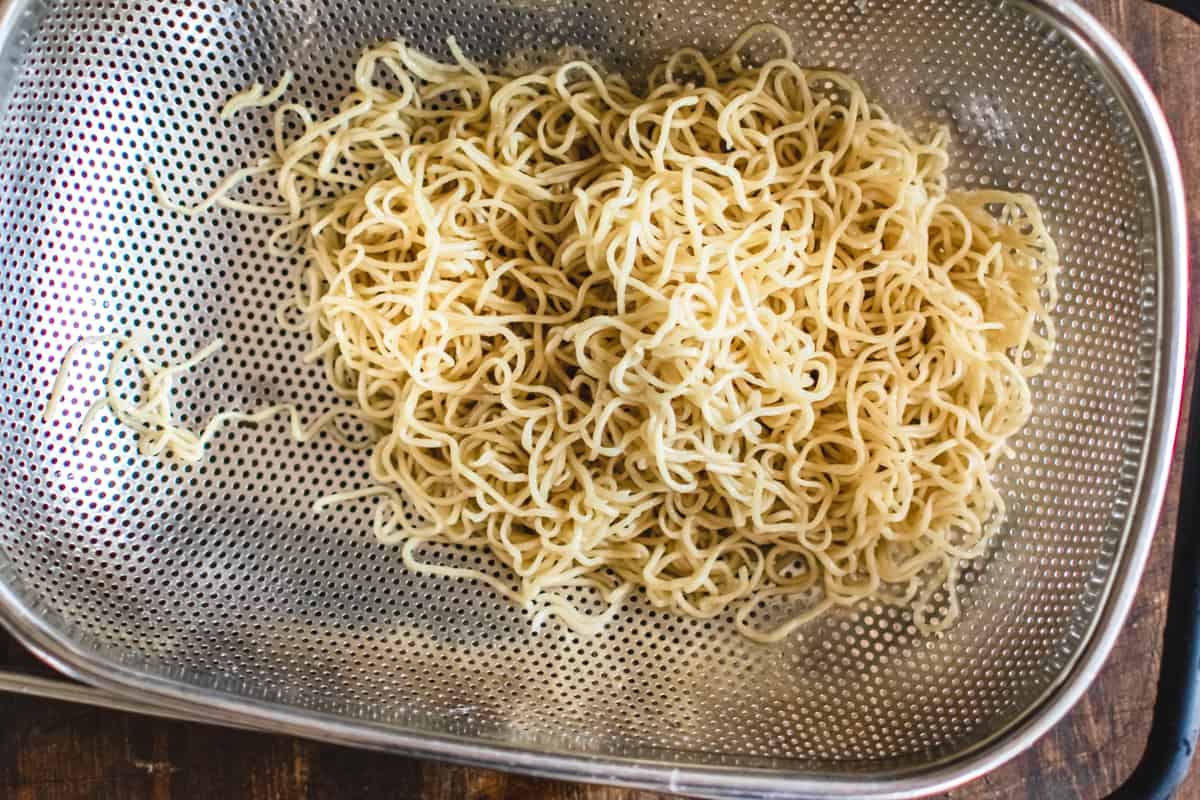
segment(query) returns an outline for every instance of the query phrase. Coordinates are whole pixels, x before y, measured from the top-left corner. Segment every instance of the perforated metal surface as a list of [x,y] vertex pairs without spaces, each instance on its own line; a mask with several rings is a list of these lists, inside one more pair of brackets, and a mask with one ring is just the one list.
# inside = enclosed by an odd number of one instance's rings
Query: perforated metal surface
[[[308,1],[269,2],[56,0],[34,6],[3,54],[12,73],[0,142],[0,577],[82,649],[179,683],[375,723],[555,751],[697,763],[757,764],[869,773],[884,764],[913,765],[964,751],[1007,727],[1055,682],[1085,639],[1108,581],[1137,484],[1154,374],[1158,242],[1148,173],[1120,106],[1073,44],[1018,6],[968,0],[887,0],[716,3],[702,0]],[[143,172],[152,163],[181,198],[198,200],[229,170],[267,152],[268,114],[254,111],[222,123],[215,113],[227,95],[291,68],[297,73],[288,96],[327,110],[349,83],[351,65],[364,44],[398,36],[438,54],[453,33],[468,53],[495,63],[547,59],[564,47],[579,48],[632,77],[680,45],[720,49],[748,22],[770,20],[792,32],[802,62],[846,69],[908,124],[950,123],[955,183],[1027,191],[1039,200],[1063,255],[1058,349],[1047,373],[1035,382],[1035,412],[1000,480],[1012,513],[991,554],[970,569],[962,580],[963,620],[944,637],[923,638],[904,611],[870,605],[824,618],[787,643],[767,647],[740,640],[728,620],[686,621],[630,601],[607,632],[587,639],[550,625],[534,630],[528,617],[477,584],[409,575],[395,549],[372,541],[367,502],[315,515],[310,504],[325,493],[362,484],[366,463],[327,440],[297,446],[278,424],[227,430],[200,467],[178,467],[139,457],[130,433],[104,420],[78,449],[71,438],[87,404],[98,395],[107,353],[86,350],[59,417],[48,425],[39,418],[62,352],[80,336],[142,328],[157,333],[163,357],[180,357],[221,333],[229,345],[184,381],[186,420],[288,399],[313,410],[332,400],[317,369],[301,363],[308,337],[282,333],[271,320],[274,308],[290,291],[294,266],[265,256],[268,222],[224,209],[190,221],[156,207]],[[444,558],[494,566],[485,555],[447,549]]]

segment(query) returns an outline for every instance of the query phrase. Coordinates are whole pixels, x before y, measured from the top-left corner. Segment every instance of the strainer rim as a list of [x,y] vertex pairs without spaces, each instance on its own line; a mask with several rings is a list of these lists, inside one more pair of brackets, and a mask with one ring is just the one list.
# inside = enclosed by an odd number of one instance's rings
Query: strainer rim
[[[1181,170],[1168,125],[1150,87],[1127,53],[1097,20],[1071,0],[1012,0],[1011,5],[1042,17],[1070,38],[1103,76],[1123,106],[1147,159],[1159,244],[1159,328],[1156,340],[1156,368],[1140,475],[1118,557],[1084,644],[1037,703],[988,739],[945,760],[866,777],[762,768],[682,766],[664,761],[548,752],[453,735],[424,733],[299,709],[165,678],[88,650],[50,622],[58,616],[35,609],[15,591],[16,576],[0,580],[0,621],[24,645],[61,672],[129,700],[146,700],[178,715],[201,714],[210,721],[550,777],[642,787],[706,796],[802,796],[900,798],[946,791],[988,771],[1020,753],[1063,717],[1093,681],[1112,647],[1131,606],[1148,554],[1164,499],[1182,397],[1187,324],[1187,226]],[[18,32],[23,2],[9,2],[0,19],[0,42]]]

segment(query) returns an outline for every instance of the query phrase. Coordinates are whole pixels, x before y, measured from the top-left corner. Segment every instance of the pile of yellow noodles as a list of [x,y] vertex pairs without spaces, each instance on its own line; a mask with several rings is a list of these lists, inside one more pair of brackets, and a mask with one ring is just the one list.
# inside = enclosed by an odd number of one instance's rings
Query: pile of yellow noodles
[[[418,571],[476,579],[583,632],[601,626],[635,588],[653,605],[699,618],[736,610],[737,625],[754,639],[776,640],[829,608],[872,596],[912,604],[919,625],[935,628],[957,615],[953,586],[960,563],[980,553],[1004,510],[989,473],[1031,411],[1028,378],[1042,370],[1051,352],[1056,252],[1033,199],[1004,191],[949,191],[945,132],[919,139],[895,123],[844,73],[798,68],[786,36],[782,56],[752,69],[738,55],[749,33],[711,61],[695,50],[680,50],[652,74],[644,93],[582,61],[514,77],[485,73],[451,45],[455,63],[442,64],[396,41],[366,50],[355,71],[355,87],[328,118],[291,103],[277,109],[275,156],[232,176],[205,204],[286,215],[276,245],[294,236],[307,260],[301,292],[280,321],[309,329],[330,384],[378,433],[370,459],[372,486],[327,500],[374,495],[385,498],[375,529]],[[506,578],[420,559],[427,542],[479,545],[507,566]],[[273,175],[281,198],[274,207],[241,203],[227,190],[253,173]],[[237,98],[233,110],[275,100],[256,87]],[[948,586],[949,613],[934,620],[932,597]],[[421,519],[406,519],[404,499],[415,505]]]

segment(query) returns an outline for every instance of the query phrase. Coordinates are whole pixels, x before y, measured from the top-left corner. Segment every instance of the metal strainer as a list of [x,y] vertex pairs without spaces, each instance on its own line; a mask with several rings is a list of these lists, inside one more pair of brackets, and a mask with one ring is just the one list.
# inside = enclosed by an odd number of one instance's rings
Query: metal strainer
[[[977,0],[459,0],[10,0],[0,28],[0,603],[5,622],[29,645],[72,676],[179,711],[200,709],[239,724],[574,779],[635,784],[702,794],[906,795],[944,788],[980,773],[1030,743],[1077,699],[1112,643],[1143,565],[1162,496],[1180,395],[1186,288],[1182,185],[1163,117],[1131,62],[1098,24],[1071,3]],[[251,111],[224,123],[215,112],[231,93],[294,69],[293,96],[327,111],[349,84],[353,62],[364,45],[397,36],[441,56],[452,33],[470,56],[497,64],[549,62],[569,47],[633,77],[681,45],[718,50],[751,21],[773,21],[792,33],[802,62],[847,70],[907,125],[949,124],[955,184],[1027,191],[1039,200],[1063,255],[1058,352],[1035,386],[1035,414],[999,477],[1011,514],[992,551],[961,578],[962,621],[940,638],[918,634],[907,611],[867,603],[826,617],[779,646],[743,641],[728,620],[682,620],[632,599],[605,633],[585,638],[531,619],[479,584],[413,575],[369,533],[369,501],[316,515],[316,498],[364,482],[365,460],[327,440],[295,445],[280,423],[226,430],[201,466],[179,467],[138,456],[130,433],[104,420],[78,445],[73,438],[85,407],[100,394],[106,351],[86,349],[57,420],[40,417],[63,350],[81,336],[144,329],[155,334],[162,358],[182,358],[219,333],[228,346],[184,381],[185,419],[195,424],[214,412],[289,400],[314,410],[333,401],[317,368],[302,362],[308,337],[279,331],[272,312],[290,292],[295,265],[264,256],[270,222],[223,209],[189,220],[156,207],[144,173],[152,164],[181,200],[198,200],[227,172],[267,153],[270,115]],[[441,559],[494,568],[486,554],[446,548]]]

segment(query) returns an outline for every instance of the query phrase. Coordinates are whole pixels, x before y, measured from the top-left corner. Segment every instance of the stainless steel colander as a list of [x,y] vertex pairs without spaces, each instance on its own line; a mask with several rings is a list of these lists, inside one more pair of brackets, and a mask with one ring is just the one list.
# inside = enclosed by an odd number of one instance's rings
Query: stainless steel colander
[[[1186,294],[1184,216],[1178,166],[1162,115],[1130,60],[1094,21],[1069,2],[972,0],[459,0],[8,0],[0,34],[0,615],[24,641],[64,671],[119,694],[229,722],[548,775],[716,795],[905,796],[952,786],[1001,762],[1046,730],[1082,692],[1106,653],[1127,610],[1156,524],[1179,404]],[[823,618],[786,643],[763,647],[738,638],[729,620],[683,620],[631,600],[605,634],[585,638],[531,619],[476,583],[414,576],[368,531],[369,502],[314,514],[315,498],[364,482],[365,460],[328,441],[295,445],[279,423],[226,430],[202,465],[181,468],[138,456],[130,433],[104,420],[78,445],[73,436],[108,361],[102,347],[85,350],[57,420],[40,416],[63,350],[81,336],[142,328],[155,334],[163,358],[181,358],[220,333],[229,344],[184,382],[185,419],[288,400],[315,410],[331,400],[318,369],[301,361],[309,340],[277,329],[272,310],[290,291],[295,265],[266,256],[270,222],[223,209],[189,220],[156,207],[144,173],[152,164],[182,199],[200,199],[224,174],[269,150],[269,114],[251,111],[225,123],[215,113],[228,94],[294,69],[292,96],[326,110],[341,96],[362,46],[396,36],[442,56],[451,33],[471,56],[497,64],[548,61],[570,47],[632,77],[684,44],[717,50],[755,21],[773,21],[792,33],[802,62],[845,69],[908,125],[949,124],[955,183],[1028,191],[1039,200],[1063,255],[1058,349],[1048,372],[1035,382],[1035,414],[999,477],[1011,514],[993,549],[962,577],[962,622],[940,638],[919,635],[906,611],[870,603]],[[443,560],[494,568],[486,554],[444,549]]]

